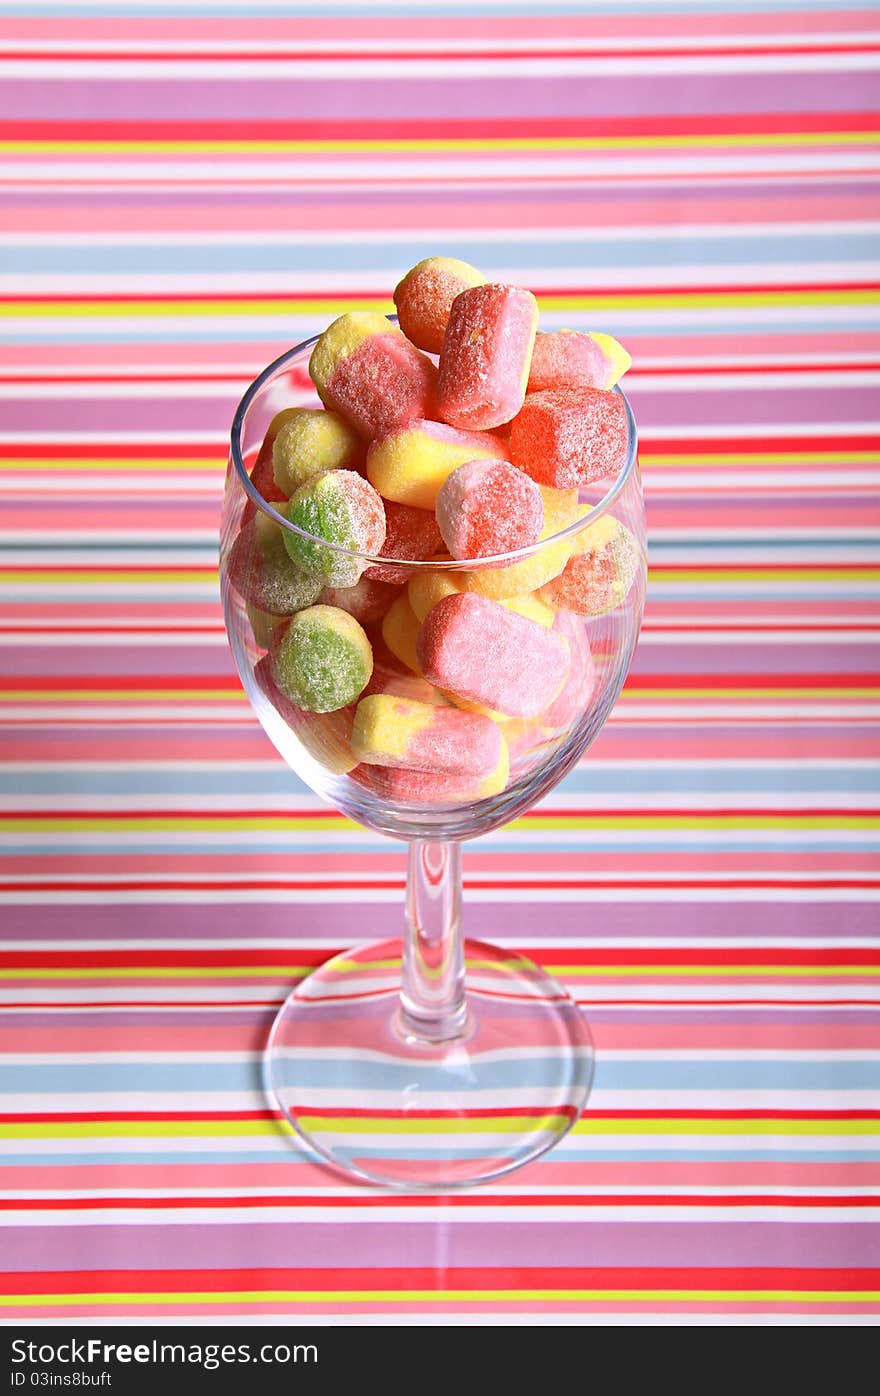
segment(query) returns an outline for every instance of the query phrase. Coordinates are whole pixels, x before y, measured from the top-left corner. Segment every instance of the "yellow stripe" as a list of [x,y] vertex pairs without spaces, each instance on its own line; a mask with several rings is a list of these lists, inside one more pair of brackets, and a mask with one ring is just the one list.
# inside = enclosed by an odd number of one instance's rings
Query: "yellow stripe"
[[640,453],[639,460],[641,468],[698,467],[718,466],[722,468],[749,465],[766,466],[770,464],[776,465],[841,464],[876,464],[880,458],[880,451],[819,451],[777,452],[769,451],[754,453],[699,453],[687,454]]
[[651,570],[648,577],[656,583],[721,581],[728,582],[753,581],[824,581],[842,576],[845,580],[880,582],[880,567],[868,565],[850,569],[828,564],[790,570],[771,566],[738,568],[720,566],[686,569],[668,568]]
[[5,457],[3,463],[4,474],[13,471],[38,471],[42,473],[58,471],[80,471],[84,472],[105,471],[116,473],[120,471],[140,471],[150,473],[161,470],[181,472],[200,471],[226,471],[226,456],[218,449],[217,458],[90,458],[61,458],[48,454],[42,457],[26,458]]
[[[120,829],[147,831],[169,829],[193,831],[338,831],[361,828],[355,821],[339,816],[319,818],[307,815],[247,815],[207,817],[178,816],[171,812],[161,816],[116,814],[109,811],[106,816],[85,820],[76,815],[64,816],[53,815],[26,820],[14,817],[0,817],[0,831],[20,833],[38,829],[42,832],[114,832]],[[641,830],[703,829],[707,830],[818,829],[874,830],[880,826],[880,815],[842,815],[830,810],[826,815],[802,815],[793,810],[781,815],[675,815],[622,819],[613,814],[589,816],[561,816],[540,819],[527,817],[513,822],[509,827],[522,830],[573,830],[587,831],[596,829]]]
[[15,140],[0,143],[0,152],[32,154],[134,154],[248,154],[360,154],[539,151],[607,149],[678,148],[774,146],[876,144],[880,136],[875,130],[736,134],[718,133],[653,136],[600,136],[489,138],[480,140],[463,138],[370,140],[366,139],[259,140],[77,141]]
[[[347,311],[364,310],[393,313],[393,305],[384,298],[367,296],[353,299],[323,299],[318,301],[256,298],[237,301],[213,300],[159,299],[145,302],[120,299],[105,302],[85,299],[71,302],[29,302],[0,304],[0,317],[44,319],[83,317],[93,319],[123,317],[210,317],[261,316],[333,318]],[[733,288],[728,291],[594,293],[588,296],[541,296],[545,312],[595,312],[640,309],[709,308],[732,305],[742,307],[869,304],[880,303],[880,289],[852,289],[844,288],[805,290],[772,288],[756,291]]]
[[[880,1120],[870,1119],[829,1120],[744,1118],[730,1119],[682,1119],[678,1118],[596,1119],[586,1115],[573,1126],[572,1134],[598,1136],[636,1135],[737,1136],[790,1136],[848,1137],[880,1135]],[[111,1120],[0,1123],[0,1139],[69,1139],[210,1137],[214,1138],[270,1137],[295,1134],[286,1120],[219,1120],[215,1121]],[[401,1122],[404,1132],[408,1132],[405,1122]],[[368,1133],[362,1123],[361,1132]]]
[[147,568],[133,570],[121,570],[81,569],[73,567],[69,569],[44,570],[37,568],[8,569],[0,573],[0,584],[21,583],[48,583],[53,585],[88,584],[123,584],[132,582],[141,584],[166,583],[216,584],[218,573],[216,567],[193,570],[175,570],[160,571]]
[[[382,1303],[403,1305],[448,1302],[479,1304],[513,1302],[621,1302],[790,1303],[880,1303],[880,1291],[717,1290],[529,1289],[505,1290],[408,1289],[386,1290],[298,1291],[294,1290],[127,1292],[0,1295],[0,1307],[30,1306],[35,1307],[138,1305],[153,1306],[200,1304],[208,1305],[285,1303],[324,1304]],[[187,1342],[186,1337],[168,1336],[166,1343]]]
[[0,703],[41,702],[66,701],[71,702],[153,700],[181,702],[240,702],[244,705],[247,700],[241,689],[220,690],[212,689],[200,690],[195,687],[190,689],[84,689],[27,690],[0,692]]

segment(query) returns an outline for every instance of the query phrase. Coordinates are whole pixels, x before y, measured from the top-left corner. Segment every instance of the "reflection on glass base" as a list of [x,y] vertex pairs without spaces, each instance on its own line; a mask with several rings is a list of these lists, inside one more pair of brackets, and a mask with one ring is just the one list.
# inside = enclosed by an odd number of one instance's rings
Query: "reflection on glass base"
[[583,1110],[593,1078],[594,1048],[584,1018],[564,989],[524,956],[477,941],[465,941],[469,1016],[464,1037],[438,1045],[415,1042],[400,1026],[401,943],[399,939],[366,945],[333,958],[307,977],[288,998],[273,1026],[265,1064],[269,1088],[299,1135],[325,1159],[354,1179],[410,1190],[465,1187],[494,1179],[545,1153],[567,1133]]

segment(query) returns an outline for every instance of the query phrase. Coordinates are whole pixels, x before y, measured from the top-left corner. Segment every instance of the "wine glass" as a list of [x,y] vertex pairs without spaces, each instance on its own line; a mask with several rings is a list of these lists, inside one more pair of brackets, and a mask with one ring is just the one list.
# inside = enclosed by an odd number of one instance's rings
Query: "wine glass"
[[[222,522],[221,583],[227,633],[240,677],[264,729],[288,764],[314,792],[357,822],[408,842],[408,880],[401,938],[358,945],[321,965],[293,989],[274,1021],[265,1059],[267,1087],[300,1137],[347,1178],[408,1190],[462,1187],[494,1179],[542,1154],[566,1134],[584,1108],[593,1078],[594,1050],[586,1020],[566,991],[525,956],[461,934],[461,842],[506,825],[538,802],[576,763],[601,729],[623,685],[637,641],[644,599],[646,570],[644,522],[635,422],[626,399],[627,445],[618,474],[581,490],[574,520],[527,550],[468,563],[446,559],[395,564],[394,583],[400,595],[416,596],[428,573],[451,590],[477,588],[515,590],[547,595],[537,584],[556,577],[575,553],[593,568],[588,614],[545,605],[551,623],[567,636],[573,661],[563,692],[539,716],[500,721],[509,768],[476,786],[458,778],[384,768],[359,761],[352,747],[353,707],[325,714],[300,711],[278,687],[272,671],[273,640],[286,619],[261,611],[240,541],[244,525],[255,522],[278,543],[278,529],[296,532],[272,483],[263,442],[268,426],[283,408],[321,406],[307,374],[313,339],[278,357],[248,388],[234,416]],[[363,620],[377,657],[373,681],[387,692],[423,697],[424,679],[383,645],[379,621]],[[379,561],[339,549],[356,574]],[[531,905],[536,937],[551,931],[538,900]],[[368,903],[352,911],[352,922],[369,934]],[[315,602],[312,595],[284,601],[286,611]],[[613,535],[614,546],[597,551],[592,542]]]

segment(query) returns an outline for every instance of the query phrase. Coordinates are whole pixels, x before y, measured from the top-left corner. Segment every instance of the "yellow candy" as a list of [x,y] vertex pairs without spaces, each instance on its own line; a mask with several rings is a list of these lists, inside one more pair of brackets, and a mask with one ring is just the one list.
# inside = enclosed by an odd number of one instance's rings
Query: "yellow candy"
[[439,489],[451,473],[461,465],[475,459],[504,459],[505,451],[503,444],[488,433],[466,432],[432,421],[418,421],[392,432],[372,443],[367,455],[367,478],[385,499],[424,509],[434,509]]
[[309,372],[321,400],[330,405],[325,396],[327,388],[339,362],[357,350],[362,343],[374,334],[391,335],[403,334],[380,312],[361,311],[346,313],[334,320],[317,341],[311,355],[309,366]]
[[382,636],[388,648],[396,658],[417,674],[421,673],[417,655],[417,644],[420,622],[410,606],[406,592],[402,592],[400,596],[394,601],[385,616],[382,625]]
[[[572,548],[572,557],[598,551],[619,535],[620,525],[614,515],[606,514],[596,522],[575,535]],[[583,519],[590,511],[590,506],[580,506],[578,514]]]
[[340,416],[327,410],[301,408],[290,410],[289,414],[278,430],[273,444],[273,473],[276,484],[288,496],[292,495],[309,477],[327,470],[349,467],[357,458],[360,448],[359,438]]
[[[423,621],[430,610],[444,597],[466,589],[466,575],[458,571],[427,570],[414,574],[408,585],[409,603],[419,622]],[[537,595],[522,595],[502,598],[501,603],[507,608],[535,621],[548,629],[552,627],[556,613]]]
[[631,355],[618,341],[608,334],[597,332],[591,332],[590,337],[600,348],[606,359],[609,367],[608,379],[602,386],[606,389],[611,389],[629,369],[632,363]]
[[502,730],[501,739],[501,750],[498,765],[492,773],[481,781],[474,791],[474,798],[486,798],[502,792],[507,786],[510,773],[509,749]]

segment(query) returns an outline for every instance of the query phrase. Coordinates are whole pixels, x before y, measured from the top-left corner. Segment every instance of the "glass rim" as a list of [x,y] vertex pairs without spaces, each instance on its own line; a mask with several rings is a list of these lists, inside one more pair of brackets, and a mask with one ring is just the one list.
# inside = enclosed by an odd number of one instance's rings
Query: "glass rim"
[[[611,389],[623,399],[627,426],[627,457],[624,465],[600,500],[581,517],[557,532],[528,546],[505,553],[468,559],[440,558],[414,560],[363,553],[313,535],[295,525],[262,496],[251,480],[245,467],[241,445],[241,432],[247,411],[263,386],[282,368],[317,342],[320,333],[295,345],[266,366],[247,388],[235,411],[230,432],[230,455],[238,478],[245,492],[255,506],[286,530],[344,557],[357,560],[368,566],[390,566],[423,571],[473,571],[512,565],[531,558],[569,538],[573,538],[603,517],[625,489],[637,467],[638,453],[638,431],[630,403],[619,385]],[[396,324],[397,316],[388,316],[389,323]]]

